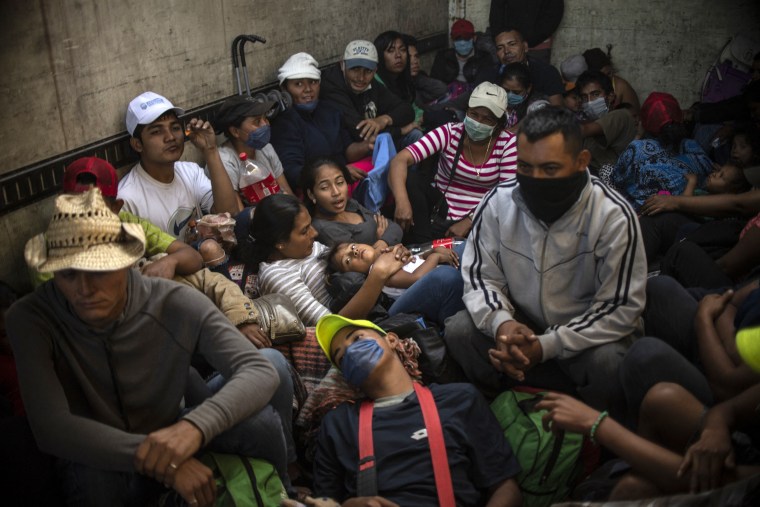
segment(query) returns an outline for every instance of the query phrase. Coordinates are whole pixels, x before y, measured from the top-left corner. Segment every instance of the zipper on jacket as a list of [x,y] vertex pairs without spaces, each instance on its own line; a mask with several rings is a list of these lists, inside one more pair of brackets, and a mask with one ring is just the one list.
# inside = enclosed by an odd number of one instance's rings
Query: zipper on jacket
[[548,228],[547,228],[544,235],[542,249],[540,269],[539,282],[539,303],[541,310],[541,314],[544,322],[547,323],[549,322],[546,316],[543,301],[543,294],[544,270],[546,249],[548,236]]

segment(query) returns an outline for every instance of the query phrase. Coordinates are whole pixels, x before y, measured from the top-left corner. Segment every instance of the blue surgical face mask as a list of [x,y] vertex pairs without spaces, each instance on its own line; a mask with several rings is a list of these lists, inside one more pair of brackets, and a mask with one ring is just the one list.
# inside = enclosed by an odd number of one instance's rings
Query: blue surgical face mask
[[465,116],[464,123],[464,127],[467,134],[473,141],[481,141],[491,136],[495,128],[494,126],[491,126],[480,123],[468,116]]
[[517,106],[522,103],[525,99],[525,97],[519,94],[512,92],[507,91],[508,99],[508,105],[511,106]]
[[268,125],[262,125],[254,131],[250,132],[246,141],[245,144],[250,147],[257,150],[263,149],[270,141],[271,131],[271,127]]
[[347,347],[341,363],[341,370],[346,381],[354,386],[359,387],[368,377],[377,365],[384,353],[383,349],[377,341],[373,339],[360,339]]
[[474,47],[474,43],[472,39],[466,40],[468,39],[458,40],[454,41],[454,48],[457,54],[464,56],[468,55],[472,52]]
[[318,99],[315,99],[315,100],[305,103],[294,104],[296,109],[302,111],[309,112],[313,112],[316,108],[318,104]]

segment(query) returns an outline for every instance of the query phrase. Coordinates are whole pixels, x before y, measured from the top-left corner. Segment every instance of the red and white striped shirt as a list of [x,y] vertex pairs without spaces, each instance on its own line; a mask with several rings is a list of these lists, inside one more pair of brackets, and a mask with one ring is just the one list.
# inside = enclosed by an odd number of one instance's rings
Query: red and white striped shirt
[[454,177],[449,185],[451,169],[464,129],[464,123],[448,123],[433,130],[407,148],[411,153],[416,164],[436,153],[441,153],[436,174],[433,183],[439,191],[444,192],[448,208],[448,219],[457,220],[461,219],[476,207],[486,193],[499,183],[515,177],[517,157],[516,136],[504,129],[500,132],[485,163],[481,166],[475,166],[468,159],[468,149],[462,150]]

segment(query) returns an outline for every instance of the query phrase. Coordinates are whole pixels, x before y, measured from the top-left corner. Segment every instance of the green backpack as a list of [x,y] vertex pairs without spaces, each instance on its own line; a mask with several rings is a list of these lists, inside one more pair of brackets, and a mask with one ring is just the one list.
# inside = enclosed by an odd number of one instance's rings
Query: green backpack
[[201,461],[213,471],[217,486],[217,492],[216,507],[279,507],[282,500],[288,498],[285,489],[274,467],[268,462],[263,460],[243,457],[238,455],[207,452],[201,457]]
[[541,507],[565,500],[583,470],[583,464],[580,459],[584,437],[579,434],[562,432],[558,434],[545,431],[542,424],[542,416],[546,411],[536,411],[534,407],[542,398],[545,392],[510,391],[502,392],[492,403],[491,407],[522,469],[516,478],[523,495],[523,504],[527,507]]

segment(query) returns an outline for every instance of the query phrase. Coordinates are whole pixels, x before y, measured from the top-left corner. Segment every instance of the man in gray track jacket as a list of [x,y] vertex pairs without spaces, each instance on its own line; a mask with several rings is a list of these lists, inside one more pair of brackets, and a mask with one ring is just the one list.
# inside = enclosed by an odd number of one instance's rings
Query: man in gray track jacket
[[616,370],[631,340],[642,330],[640,316],[645,304],[646,262],[636,215],[624,199],[588,173],[589,152],[582,149],[581,130],[570,112],[549,106],[526,117],[518,135],[517,178],[494,188],[483,200],[476,212],[472,232],[462,259],[466,310],[447,320],[445,340],[453,356],[461,364],[470,380],[487,393],[497,391],[523,381],[531,386],[569,390],[597,408],[608,408],[621,397]]

